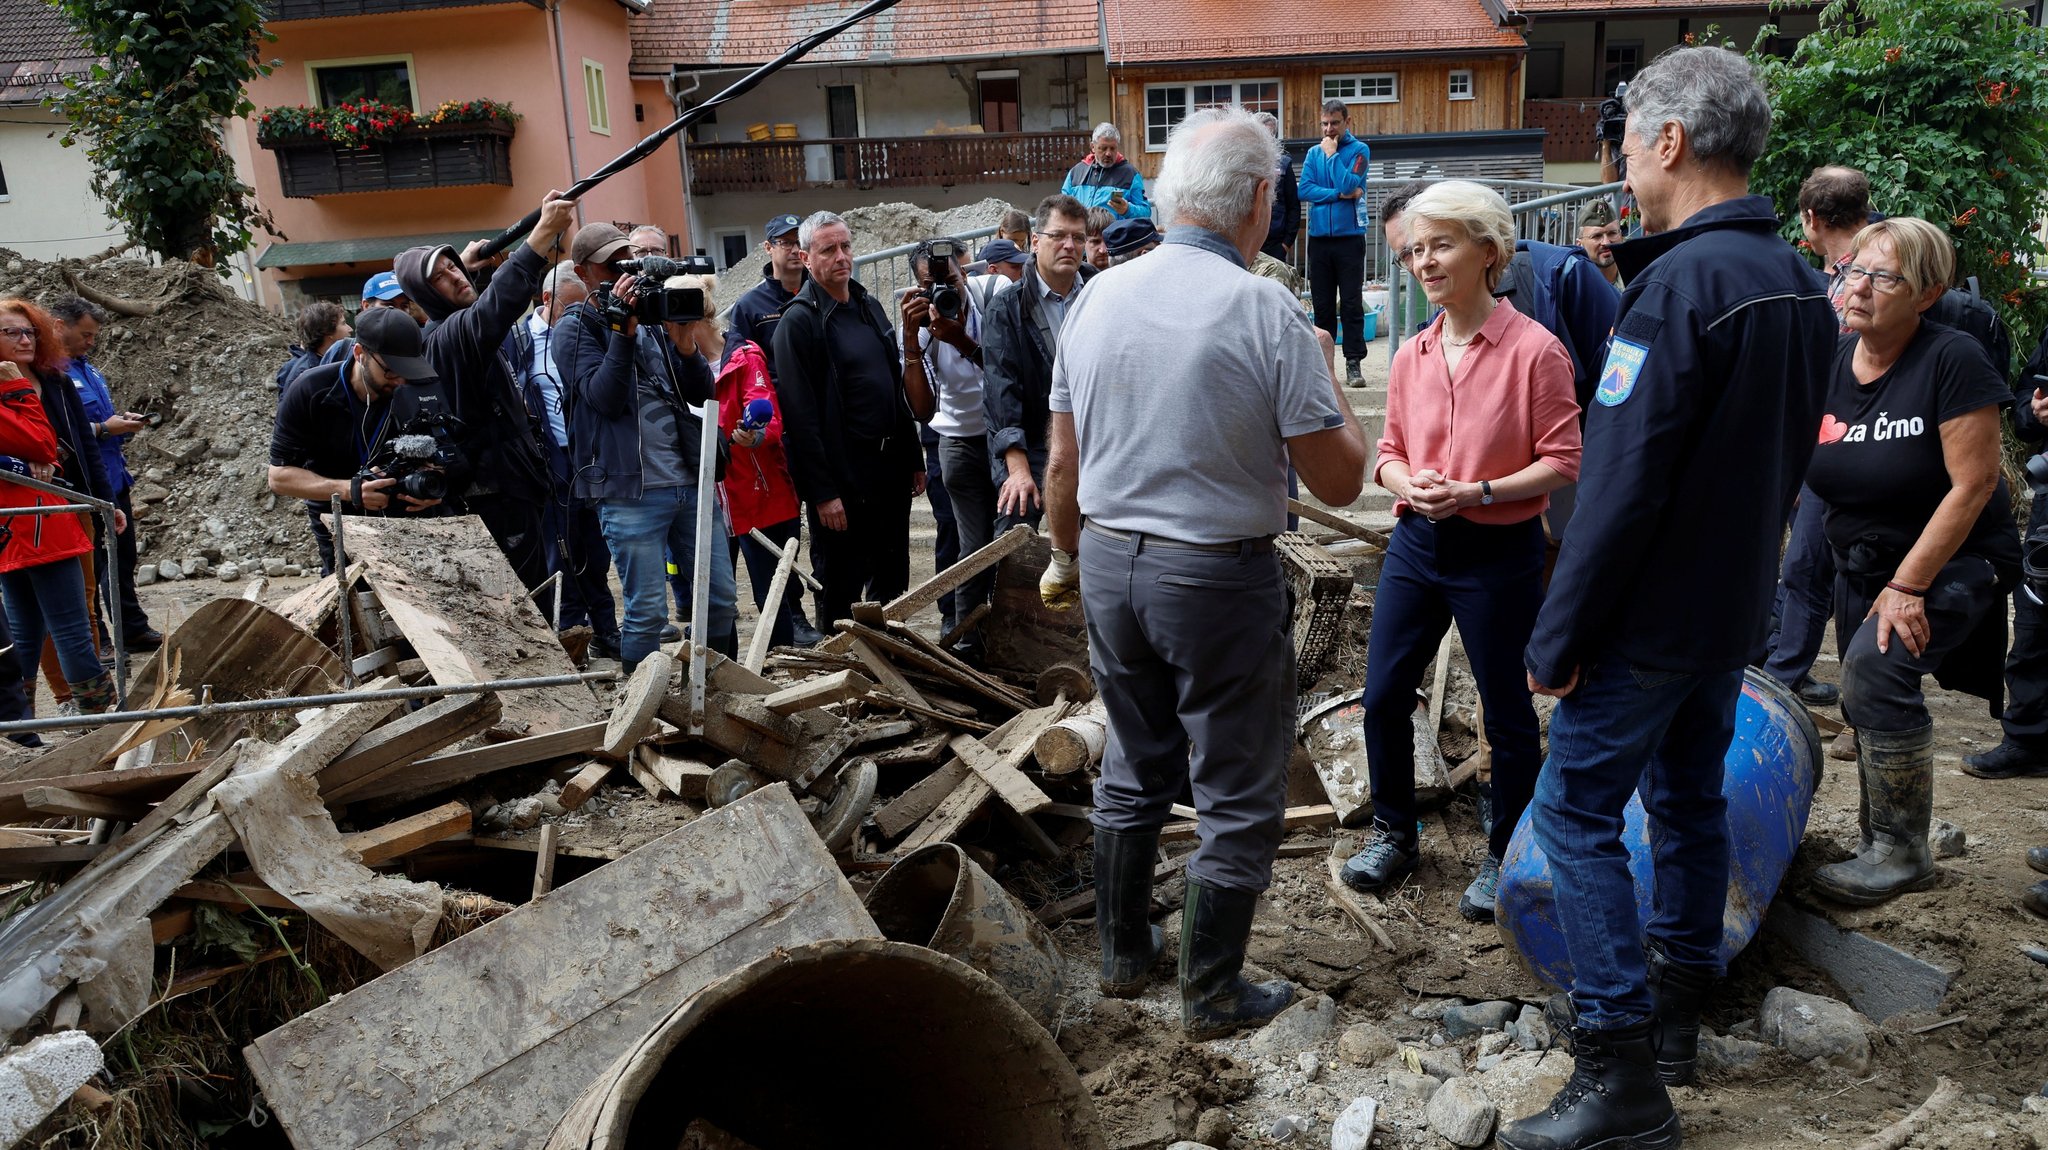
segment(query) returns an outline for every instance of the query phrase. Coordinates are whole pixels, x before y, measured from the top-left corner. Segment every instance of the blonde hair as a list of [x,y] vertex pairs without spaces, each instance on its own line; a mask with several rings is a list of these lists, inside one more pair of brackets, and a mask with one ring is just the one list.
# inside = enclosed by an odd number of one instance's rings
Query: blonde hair
[[1419,219],[1460,226],[1470,239],[1493,249],[1497,258],[1487,272],[1486,285],[1489,291],[1496,287],[1514,256],[1516,243],[1513,218],[1506,201],[1498,192],[1471,181],[1451,180],[1432,184],[1409,201],[1403,213],[1411,237]]
[[701,291],[705,302],[704,315],[697,323],[705,325],[706,331],[698,337],[699,349],[715,365],[722,355],[724,338],[717,322],[717,309],[715,305],[717,277],[710,274],[690,274],[670,277],[663,283],[664,289],[697,289]]
[[1955,257],[1951,240],[1941,229],[1922,219],[1901,216],[1889,218],[1866,226],[1856,233],[1849,246],[1848,258],[1853,261],[1856,255],[1879,239],[1890,239],[1900,272],[1916,296],[1935,284],[1947,289],[1951,284],[1955,268]]

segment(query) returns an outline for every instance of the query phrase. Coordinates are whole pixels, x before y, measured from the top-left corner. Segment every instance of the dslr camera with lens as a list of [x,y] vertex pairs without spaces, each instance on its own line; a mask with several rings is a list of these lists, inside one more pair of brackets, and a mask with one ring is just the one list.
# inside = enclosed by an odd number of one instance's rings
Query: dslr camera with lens
[[636,276],[639,282],[636,302],[629,306],[613,292],[611,284],[601,284],[592,295],[591,303],[613,326],[622,325],[629,317],[644,323],[695,322],[706,317],[704,293],[698,288],[670,288],[665,286],[667,280],[681,275],[709,275],[715,273],[715,265],[708,257],[694,256],[679,259],[663,256],[648,256],[638,259],[617,261],[612,266],[622,272]]
[[386,478],[398,480],[386,493],[422,500],[446,499],[450,489],[450,473],[461,468],[461,457],[455,445],[458,423],[453,417],[437,413],[422,413],[398,428],[355,477],[352,501],[360,505],[362,483]]
[[926,246],[931,287],[912,293],[928,301],[935,315],[957,322],[964,315],[965,297],[953,284],[954,273],[965,251],[964,245],[950,238],[927,240]]

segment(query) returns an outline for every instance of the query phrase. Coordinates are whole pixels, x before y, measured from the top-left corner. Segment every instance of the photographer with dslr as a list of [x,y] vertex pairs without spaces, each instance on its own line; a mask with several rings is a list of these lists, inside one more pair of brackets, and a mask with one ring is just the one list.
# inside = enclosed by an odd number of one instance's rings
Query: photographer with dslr
[[[912,410],[938,437],[939,474],[952,506],[960,554],[971,554],[987,544],[993,536],[996,496],[989,456],[980,339],[983,317],[976,294],[968,289],[963,266],[969,254],[966,244],[949,238],[926,240],[909,258],[919,286],[903,298],[900,305],[905,390]],[[956,597],[952,617],[962,619],[989,596],[994,580],[993,569],[970,581]],[[963,643],[975,655],[979,638],[970,635]]]
[[[666,560],[672,554],[680,572],[694,571],[697,501],[717,494],[698,489],[702,426],[694,407],[713,398],[714,376],[693,332],[708,313],[703,291],[663,282],[681,274],[709,272],[705,262],[654,257],[632,260],[627,236],[611,224],[592,223],[578,230],[570,254],[591,297],[569,309],[553,331],[554,356],[564,384],[573,497],[595,501],[602,530],[618,569],[625,600],[619,655],[628,673],[657,648],[667,617]],[[711,532],[709,618],[692,640],[732,657],[737,651],[735,584],[723,526]]]
[[[423,356],[424,340],[419,325],[403,311],[383,307],[362,314],[350,359],[313,368],[295,378],[281,398],[275,419],[268,472],[268,488],[277,495],[306,500],[309,518],[317,522],[336,493],[343,497],[345,514],[441,514],[442,494],[433,493],[435,465],[408,469],[413,457],[397,455],[392,398],[407,384],[435,381],[438,375]],[[332,573],[334,561],[331,535],[316,531],[323,573]],[[446,487],[444,474],[438,476],[442,493]]]

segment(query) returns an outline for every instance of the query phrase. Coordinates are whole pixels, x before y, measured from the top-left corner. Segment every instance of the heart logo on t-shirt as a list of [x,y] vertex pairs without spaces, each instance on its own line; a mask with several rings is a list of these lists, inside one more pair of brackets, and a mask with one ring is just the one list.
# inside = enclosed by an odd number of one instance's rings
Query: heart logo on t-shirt
[[1849,430],[1849,425],[1839,420],[1831,414],[1825,414],[1820,426],[1818,442],[1823,445],[1838,442],[1846,436]]

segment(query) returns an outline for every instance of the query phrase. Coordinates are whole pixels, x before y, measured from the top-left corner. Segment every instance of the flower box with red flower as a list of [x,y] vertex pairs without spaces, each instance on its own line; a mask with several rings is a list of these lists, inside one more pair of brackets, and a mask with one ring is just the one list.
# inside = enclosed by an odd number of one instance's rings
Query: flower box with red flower
[[491,105],[488,112],[457,119],[414,116],[410,109],[361,100],[323,109],[269,109],[258,115],[258,144],[276,154],[285,196],[298,198],[351,193],[489,184],[511,185],[509,146],[517,116],[507,105],[484,101],[466,103]]

